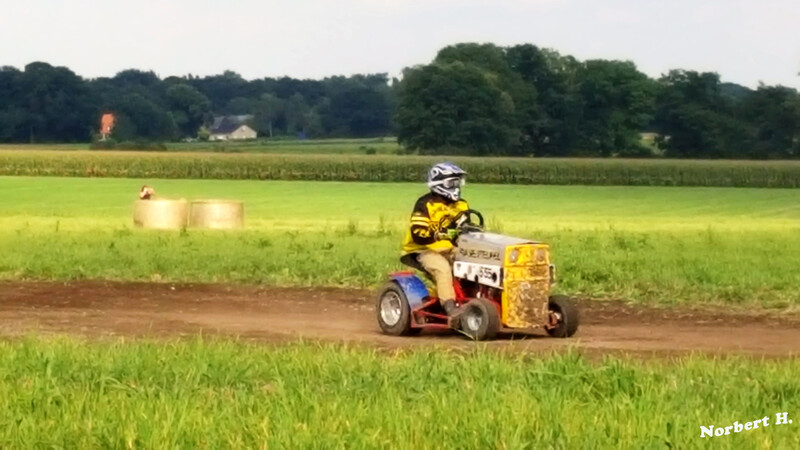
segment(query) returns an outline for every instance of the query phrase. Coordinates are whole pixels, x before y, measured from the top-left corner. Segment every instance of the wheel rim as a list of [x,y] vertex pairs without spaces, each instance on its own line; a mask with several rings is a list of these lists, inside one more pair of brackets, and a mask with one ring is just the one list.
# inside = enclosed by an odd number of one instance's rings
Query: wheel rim
[[559,307],[550,307],[550,322],[549,324],[551,329],[556,329],[563,324],[563,316]]
[[465,313],[464,318],[464,322],[468,330],[473,331],[479,330],[483,322],[483,318],[480,312],[477,308],[470,308],[470,310]]
[[401,316],[402,304],[400,296],[393,292],[386,292],[381,300],[380,309],[381,318],[386,325],[393,326],[399,322]]

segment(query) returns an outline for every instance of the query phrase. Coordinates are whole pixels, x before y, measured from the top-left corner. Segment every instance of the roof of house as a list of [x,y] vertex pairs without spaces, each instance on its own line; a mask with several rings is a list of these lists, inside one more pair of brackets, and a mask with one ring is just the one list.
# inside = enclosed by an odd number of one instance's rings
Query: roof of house
[[245,122],[253,117],[252,115],[242,115],[238,116],[221,116],[215,117],[210,129],[211,134],[229,134],[241,127]]
[[213,134],[228,134],[233,132],[243,125],[238,123],[232,122],[224,121],[216,127],[212,127],[210,131]]

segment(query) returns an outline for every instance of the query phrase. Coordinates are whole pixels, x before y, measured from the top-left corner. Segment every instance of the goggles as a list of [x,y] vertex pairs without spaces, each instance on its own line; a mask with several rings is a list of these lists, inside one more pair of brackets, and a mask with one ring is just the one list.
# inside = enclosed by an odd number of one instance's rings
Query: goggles
[[453,178],[449,178],[442,181],[442,186],[448,189],[452,189],[464,186],[465,184],[465,179],[462,177],[457,177]]

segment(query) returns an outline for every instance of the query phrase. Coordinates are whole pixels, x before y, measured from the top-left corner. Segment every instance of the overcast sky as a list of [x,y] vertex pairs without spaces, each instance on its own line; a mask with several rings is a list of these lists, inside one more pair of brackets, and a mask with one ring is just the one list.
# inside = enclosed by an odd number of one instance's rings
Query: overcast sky
[[800,87],[800,0],[293,0],[274,1],[268,0],[0,0],[0,64],[21,67],[34,60],[67,66],[84,77],[110,76],[127,67],[154,71],[161,76],[193,74],[208,75],[232,69],[249,79],[287,75],[298,78],[321,78],[327,75],[384,72],[396,77],[405,66],[428,63],[442,46],[460,42],[491,42],[502,45],[532,43],[583,59],[597,58],[633,60],[644,73],[656,77],[673,67],[721,73],[722,79],[754,87],[760,82]]

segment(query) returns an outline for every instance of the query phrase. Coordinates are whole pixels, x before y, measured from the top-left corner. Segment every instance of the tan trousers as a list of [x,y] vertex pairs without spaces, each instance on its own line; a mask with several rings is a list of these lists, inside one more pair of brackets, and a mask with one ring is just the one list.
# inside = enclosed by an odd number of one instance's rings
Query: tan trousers
[[453,287],[453,279],[451,262],[453,258],[453,251],[451,250],[440,252],[429,250],[425,250],[418,254],[417,259],[421,266],[433,277],[439,299],[442,304],[448,300],[455,300],[455,291]]

